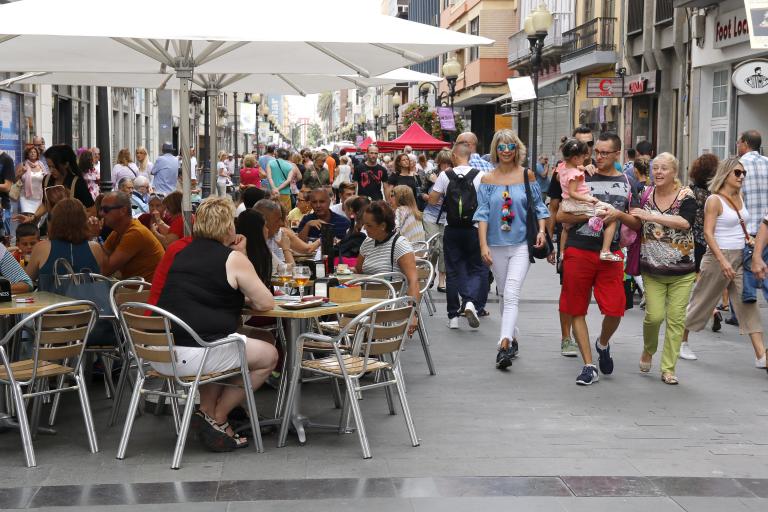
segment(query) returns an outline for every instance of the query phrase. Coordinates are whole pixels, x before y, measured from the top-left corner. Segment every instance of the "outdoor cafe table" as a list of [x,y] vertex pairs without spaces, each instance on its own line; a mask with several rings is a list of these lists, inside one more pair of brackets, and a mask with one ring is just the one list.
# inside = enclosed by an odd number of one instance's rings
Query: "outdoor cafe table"
[[[297,349],[297,339],[299,335],[310,330],[309,325],[310,319],[328,315],[347,313],[357,314],[382,301],[383,299],[364,299],[358,301],[298,310],[289,310],[281,308],[278,304],[285,301],[278,300],[275,308],[265,312],[257,312],[258,316],[285,320],[284,325],[284,330],[286,342],[286,369],[285,382],[291,382],[291,377],[293,373],[297,357],[301,357]],[[292,425],[297,434],[300,444],[304,444],[306,440],[305,427],[317,427],[318,425],[311,423],[307,417],[302,415],[300,409],[301,400],[300,385],[296,391],[293,410],[289,411],[284,410],[282,414],[290,414]]]
[[[34,292],[23,294],[15,294],[10,302],[4,302],[0,303],[0,337],[4,336],[18,320],[18,315],[32,314],[46,307],[74,300],[68,297],[48,292]],[[5,390],[0,390],[0,428],[9,427],[17,427],[11,416],[6,413],[5,394]],[[16,298],[33,298],[35,302],[16,302]],[[42,428],[40,432],[45,432]],[[7,356],[11,357],[10,352]],[[4,348],[8,350],[9,346]]]

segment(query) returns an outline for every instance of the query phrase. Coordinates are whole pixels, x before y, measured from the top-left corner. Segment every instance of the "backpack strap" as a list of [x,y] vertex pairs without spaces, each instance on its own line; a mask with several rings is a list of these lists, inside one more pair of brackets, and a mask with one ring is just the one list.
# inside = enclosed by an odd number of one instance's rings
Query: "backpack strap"
[[393,236],[391,244],[391,253],[390,257],[391,265],[391,272],[394,272],[394,255],[396,243],[400,235],[396,232]]

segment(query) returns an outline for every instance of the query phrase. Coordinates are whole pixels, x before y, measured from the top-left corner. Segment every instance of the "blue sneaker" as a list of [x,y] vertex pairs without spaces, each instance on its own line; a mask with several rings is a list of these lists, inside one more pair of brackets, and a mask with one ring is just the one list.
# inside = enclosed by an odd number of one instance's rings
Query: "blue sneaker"
[[595,341],[595,345],[599,358],[599,364],[600,372],[605,375],[609,375],[613,372],[614,366],[613,360],[610,355],[610,344],[605,349],[601,349],[599,339]]
[[581,385],[586,386],[599,381],[599,375],[597,369],[594,365],[585,365],[582,370],[581,374],[578,376],[576,381],[577,385]]

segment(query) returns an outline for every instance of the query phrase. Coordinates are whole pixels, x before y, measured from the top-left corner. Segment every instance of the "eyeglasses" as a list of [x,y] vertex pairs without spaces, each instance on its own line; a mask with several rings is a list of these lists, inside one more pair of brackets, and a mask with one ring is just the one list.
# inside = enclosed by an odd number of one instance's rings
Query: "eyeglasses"
[[509,143],[507,144],[501,144],[497,145],[497,150],[498,152],[511,151],[515,151],[517,146],[515,143]]
[[595,156],[599,158],[607,157],[612,154],[619,152],[617,151],[606,151],[608,152],[601,151],[597,150],[599,151],[595,151]]
[[734,176],[738,178],[745,177],[746,177],[747,171],[745,170],[739,169],[735,169],[733,172]]
[[106,213],[104,214],[111,212],[109,211],[117,210],[125,207],[120,205],[116,205],[108,206],[103,205],[99,207],[100,212]]

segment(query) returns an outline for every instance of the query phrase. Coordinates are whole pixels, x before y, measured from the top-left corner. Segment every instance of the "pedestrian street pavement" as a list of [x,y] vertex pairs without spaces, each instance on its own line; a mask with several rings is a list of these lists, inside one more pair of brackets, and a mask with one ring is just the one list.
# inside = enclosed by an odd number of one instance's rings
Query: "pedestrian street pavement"
[[[756,369],[749,341],[728,324],[717,334],[709,330],[691,335],[691,346],[700,360],[678,362],[679,386],[662,384],[656,356],[651,374],[640,374],[638,364],[642,342],[642,310],[629,310],[611,343],[617,369],[590,387],[575,386],[581,359],[561,357],[557,304],[559,285],[551,266],[541,261],[533,266],[525,283],[520,311],[520,354],[507,372],[493,368],[499,324],[498,298],[491,293],[488,316],[476,332],[463,323],[457,332],[446,328],[444,295],[436,293],[438,314],[426,319],[438,376],[429,376],[418,340],[410,342],[404,354],[408,398],[421,446],[411,447],[402,415],[389,416],[383,390],[368,391],[361,403],[374,458],[363,461],[357,436],[310,429],[304,447],[291,435],[286,448],[276,449],[276,434],[264,435],[265,453],[259,454],[251,448],[223,454],[207,452],[190,438],[179,470],[170,470],[175,434],[170,416],[147,414],[137,418],[125,460],[114,459],[122,426],[106,427],[111,405],[97,377],[90,389],[101,452],[90,455],[75,394],[64,395],[54,436],[40,435],[34,442],[39,467],[26,469],[18,433],[0,432],[0,509],[100,510],[233,511],[247,510],[488,511],[768,511],[768,373]],[[302,409],[317,421],[331,423],[339,421],[327,383],[306,384]],[[274,402],[273,390],[256,393],[261,414],[270,415]],[[593,341],[601,319],[594,304],[588,319]],[[768,310],[760,298],[764,323],[768,322]]]

